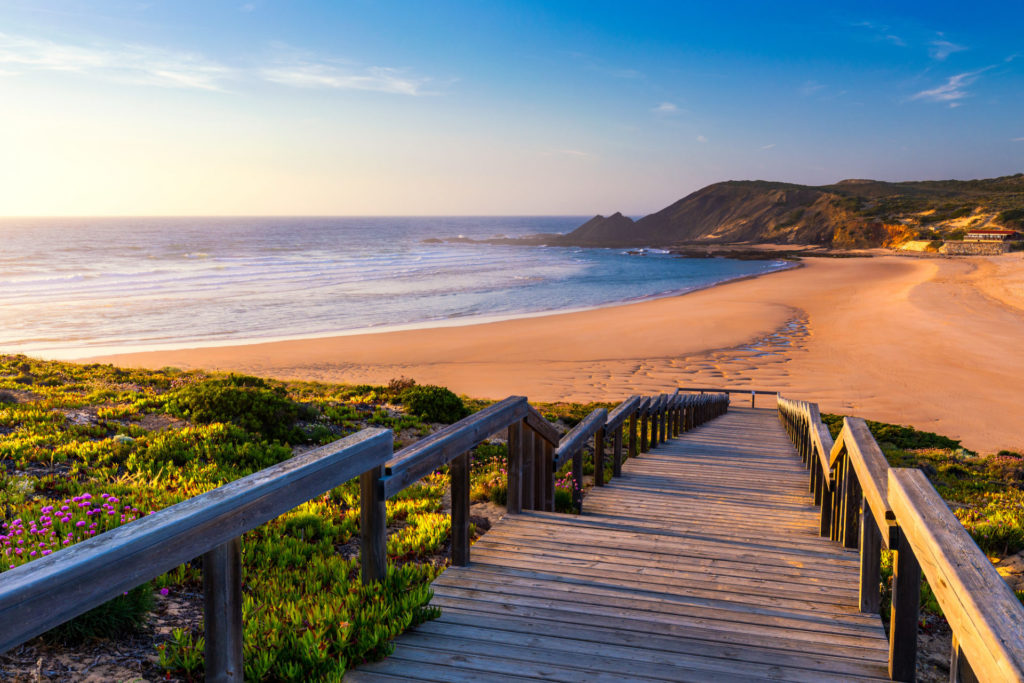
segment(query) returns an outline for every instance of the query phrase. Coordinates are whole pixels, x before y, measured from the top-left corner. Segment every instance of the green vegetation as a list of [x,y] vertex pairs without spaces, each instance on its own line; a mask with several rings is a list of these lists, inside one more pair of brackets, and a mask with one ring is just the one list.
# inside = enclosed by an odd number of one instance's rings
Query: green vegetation
[[[408,441],[431,433],[429,422],[451,422],[488,403],[462,400],[446,389],[397,380],[386,386],[345,386],[303,382],[283,383],[251,377],[163,369],[151,371],[41,361],[19,356],[0,356],[0,546],[1,572],[286,459],[295,451],[327,443],[372,425],[393,428]],[[349,665],[388,654],[391,639],[409,627],[438,614],[430,605],[430,582],[445,566],[450,523],[441,507],[448,477],[438,472],[398,495],[387,503],[389,572],[380,585],[363,586],[358,576],[359,484],[354,480],[243,536],[246,680],[304,680],[339,677]],[[46,639],[73,642],[137,631],[152,608],[155,590],[170,596],[194,595],[202,585],[197,563],[185,564],[47,634]],[[159,664],[174,675],[195,679],[203,673],[202,625],[190,624],[160,646]],[[485,444],[471,474],[476,489],[505,461],[503,444]],[[46,545],[29,549],[17,540],[37,537]]]

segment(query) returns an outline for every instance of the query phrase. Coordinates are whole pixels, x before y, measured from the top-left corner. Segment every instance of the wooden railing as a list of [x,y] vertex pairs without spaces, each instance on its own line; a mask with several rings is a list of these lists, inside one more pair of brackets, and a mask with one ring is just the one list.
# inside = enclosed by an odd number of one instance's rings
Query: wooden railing
[[205,618],[205,667],[207,680],[242,681],[242,646],[241,535],[384,462],[393,454],[393,432],[382,429],[369,429],[278,464],[0,574],[0,652],[6,651],[194,558],[202,556]]
[[728,395],[735,394],[749,395],[751,402],[750,407],[755,407],[755,401],[756,395],[770,395],[774,397],[778,394],[773,390],[734,389],[718,388],[680,387],[677,391],[708,393],[723,393]]
[[433,471],[447,464],[451,482],[451,563],[457,566],[469,563],[469,451],[496,433],[508,432],[507,513],[516,514],[525,509],[554,510],[554,476],[566,459],[573,458],[574,503],[578,511],[582,506],[582,453],[587,441],[594,441],[595,485],[604,486],[604,451],[607,438],[612,440],[613,476],[620,475],[625,424],[629,423],[628,452],[632,458],[648,448],[638,444],[637,424],[652,425],[652,444],[692,428],[725,411],[729,401],[725,394],[683,395],[678,393],[650,399],[632,396],[609,413],[604,409],[595,410],[564,436],[522,397],[511,396],[394,454],[391,430],[367,429],[26,564],[0,574],[0,654],[186,562],[202,555],[205,621],[205,669],[207,681],[242,681],[243,673],[241,535],[359,475],[360,479],[361,535],[361,572],[363,583],[386,577],[386,500]]
[[864,612],[879,612],[881,551],[883,547],[894,552],[891,607],[889,673],[892,680],[913,681],[916,676],[916,652],[922,570],[953,632],[951,681],[1024,681],[1024,608],[920,470],[891,468],[863,419],[846,417],[841,431],[834,442],[822,421],[816,404],[778,397],[779,417],[810,471],[810,488],[821,509],[820,533],[860,552],[860,609]]

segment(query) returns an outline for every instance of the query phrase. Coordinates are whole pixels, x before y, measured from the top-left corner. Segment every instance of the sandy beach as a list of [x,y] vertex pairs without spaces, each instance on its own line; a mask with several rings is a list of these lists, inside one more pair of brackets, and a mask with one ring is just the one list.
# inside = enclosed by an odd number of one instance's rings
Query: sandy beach
[[198,368],[228,370],[284,379],[378,383],[400,376],[443,385],[470,396],[496,398],[518,393],[536,400],[617,400],[634,393],[663,391],[686,385],[777,390],[791,396],[818,401],[823,410],[915,426],[961,439],[966,447],[985,452],[1006,448],[1024,451],[1024,432],[1020,428],[1024,356],[1018,345],[1024,337],[1024,253],[1004,256],[945,259],[882,256],[867,258],[804,260],[804,267],[727,284],[680,296],[582,312],[465,326],[198,349],[114,355],[90,360],[128,366]]

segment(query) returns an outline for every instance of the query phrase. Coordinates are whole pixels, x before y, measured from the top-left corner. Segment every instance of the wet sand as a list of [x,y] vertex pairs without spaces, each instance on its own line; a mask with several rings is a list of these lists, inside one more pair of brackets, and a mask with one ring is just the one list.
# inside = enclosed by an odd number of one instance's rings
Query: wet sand
[[774,390],[820,403],[822,410],[911,425],[961,439],[974,450],[1024,449],[1024,434],[1020,422],[1024,400],[1024,254],[997,257],[939,259],[884,256],[867,259],[806,259],[805,267],[731,283],[680,296],[588,311],[466,326],[197,349],[114,355],[93,359],[125,366],[199,368],[234,371],[279,378],[358,383],[384,383],[400,375],[448,387],[470,396],[496,398],[518,393],[536,400],[617,400],[634,393],[664,391],[676,386],[720,386]]

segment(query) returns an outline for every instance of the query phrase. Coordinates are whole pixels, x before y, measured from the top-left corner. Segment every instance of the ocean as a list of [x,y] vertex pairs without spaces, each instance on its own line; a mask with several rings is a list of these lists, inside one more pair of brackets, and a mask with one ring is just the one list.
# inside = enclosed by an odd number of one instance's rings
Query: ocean
[[372,217],[92,218],[0,219],[0,351],[62,360],[130,351],[217,345],[457,324],[598,307],[684,292],[785,267],[785,262],[679,258],[651,248],[634,255],[623,250],[424,242],[428,238],[463,236],[476,238],[570,231],[587,217]]

